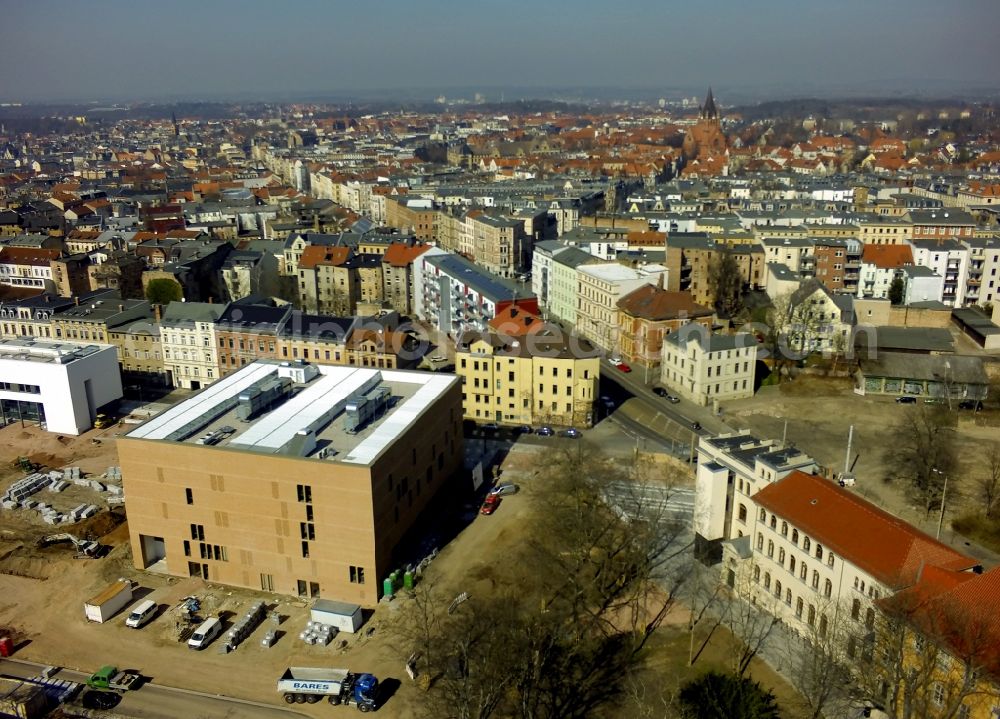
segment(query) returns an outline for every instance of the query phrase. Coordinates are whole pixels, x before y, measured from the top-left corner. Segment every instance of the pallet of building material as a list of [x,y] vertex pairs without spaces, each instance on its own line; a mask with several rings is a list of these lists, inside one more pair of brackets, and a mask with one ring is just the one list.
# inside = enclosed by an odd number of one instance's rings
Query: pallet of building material
[[32,499],[25,499],[20,502],[20,507],[24,509],[33,509],[37,506],[38,502]]
[[124,492],[121,486],[116,484],[106,484],[106,490],[109,494],[116,495],[120,495]]
[[18,508],[18,503],[12,500],[6,499],[0,503],[3,509],[12,510]]
[[105,491],[106,487],[104,483],[94,480],[89,481],[89,486],[93,489],[97,491],[101,492]]
[[60,480],[49,485],[48,491],[56,493],[62,492],[70,486],[69,482]]
[[59,513],[49,514],[43,515],[42,520],[47,524],[51,525],[55,525],[60,524],[63,520],[63,515]]
[[120,506],[124,505],[125,501],[124,497],[120,496],[110,496],[105,499],[109,507]]
[[95,515],[98,513],[98,506],[91,504],[86,507],[80,515],[80,519],[85,519]]

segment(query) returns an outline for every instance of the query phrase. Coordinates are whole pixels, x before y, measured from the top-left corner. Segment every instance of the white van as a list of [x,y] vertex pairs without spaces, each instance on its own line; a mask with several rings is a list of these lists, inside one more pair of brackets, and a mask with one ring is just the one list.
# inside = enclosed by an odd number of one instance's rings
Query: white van
[[153,600],[145,600],[138,603],[131,608],[125,622],[126,627],[141,628],[155,616],[158,606]]
[[217,618],[210,618],[204,622],[197,628],[188,641],[189,648],[200,650],[208,646],[222,631],[222,622]]

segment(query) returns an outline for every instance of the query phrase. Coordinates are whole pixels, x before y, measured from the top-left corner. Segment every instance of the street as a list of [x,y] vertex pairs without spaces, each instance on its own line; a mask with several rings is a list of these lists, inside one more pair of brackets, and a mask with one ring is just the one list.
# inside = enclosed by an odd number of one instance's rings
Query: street
[[695,490],[691,487],[671,487],[653,483],[617,481],[609,484],[604,493],[606,501],[627,516],[647,515],[653,517],[670,515],[689,524],[693,516]]
[[[197,717],[201,719],[220,719],[237,717],[252,719],[275,719],[304,715],[280,705],[271,706],[218,695],[205,694],[188,690],[145,683],[137,690],[125,693],[121,702],[115,709],[115,713],[143,719],[175,719],[179,717]],[[0,663],[0,674],[20,678],[38,677],[43,665],[4,658]],[[88,679],[87,675],[71,670],[62,669],[53,675],[53,679],[83,683]],[[276,701],[280,701],[280,696],[275,692]]]

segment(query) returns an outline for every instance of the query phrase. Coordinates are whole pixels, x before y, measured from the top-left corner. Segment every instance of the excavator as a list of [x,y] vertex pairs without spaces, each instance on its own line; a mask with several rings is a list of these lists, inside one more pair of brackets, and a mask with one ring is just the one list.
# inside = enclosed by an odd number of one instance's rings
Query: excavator
[[75,558],[82,558],[95,559],[100,556],[103,548],[98,542],[90,540],[83,540],[70,533],[60,533],[43,537],[38,541],[38,545],[42,548],[62,543],[69,543],[73,545],[77,552]]

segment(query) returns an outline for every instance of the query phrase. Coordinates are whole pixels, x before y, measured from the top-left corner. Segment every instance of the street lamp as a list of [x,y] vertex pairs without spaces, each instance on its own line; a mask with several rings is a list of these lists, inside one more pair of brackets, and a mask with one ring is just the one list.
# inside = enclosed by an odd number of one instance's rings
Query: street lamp
[[945,506],[948,481],[948,475],[945,473],[935,468],[932,468],[932,472],[943,476],[944,480],[942,490],[941,504],[938,524],[937,526],[936,539],[940,540],[941,533],[945,514]]

